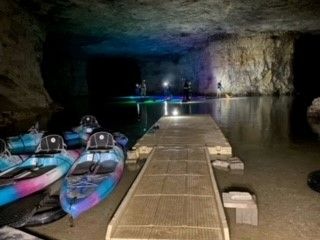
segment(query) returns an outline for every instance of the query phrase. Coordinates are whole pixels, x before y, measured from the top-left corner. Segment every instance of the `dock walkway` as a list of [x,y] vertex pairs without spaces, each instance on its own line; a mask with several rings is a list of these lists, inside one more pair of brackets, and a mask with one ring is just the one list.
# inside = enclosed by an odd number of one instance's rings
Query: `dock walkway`
[[194,239],[229,240],[229,232],[220,196],[210,162],[210,155],[221,154],[231,154],[231,148],[221,131],[212,118],[208,115],[193,115],[195,116],[162,117],[156,124],[159,128],[150,131],[141,138],[136,145],[137,148],[144,147],[152,149],[144,166],[108,226],[106,240],[125,239]]

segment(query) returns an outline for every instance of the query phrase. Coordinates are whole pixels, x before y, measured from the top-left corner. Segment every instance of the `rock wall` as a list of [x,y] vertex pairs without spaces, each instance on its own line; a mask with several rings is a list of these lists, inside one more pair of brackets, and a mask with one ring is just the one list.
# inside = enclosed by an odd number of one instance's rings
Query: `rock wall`
[[141,63],[141,72],[142,78],[147,80],[150,92],[160,92],[162,81],[169,80],[175,92],[179,95],[183,86],[184,78],[192,81],[193,91],[200,94],[211,95],[215,95],[217,91],[217,83],[221,81],[223,88],[223,92],[235,95],[255,95],[290,94],[293,90],[293,84],[292,63],[294,48],[294,36],[286,35],[273,36],[264,34],[260,34],[252,37],[233,37],[211,42],[203,49],[190,52],[180,57],[161,59],[150,59]]
[[16,5],[14,1],[6,0],[0,1],[0,103],[0,111],[11,110],[19,110],[35,108],[47,108],[52,101],[44,88],[40,69],[40,65],[42,57],[42,46],[45,35],[38,22],[31,16]]
[[290,94],[293,90],[293,77],[292,64],[294,48],[294,40],[293,36],[287,35],[274,36],[264,35],[258,35],[254,37],[236,38],[226,39],[214,42],[209,45],[208,50],[211,56],[209,65],[212,72],[212,84],[208,86],[207,84],[200,80],[200,88],[202,92],[207,93],[215,92],[217,82],[221,82],[223,87],[223,92],[239,95],[246,95],[259,94],[263,95],[280,94]]
[[193,51],[181,57],[175,56],[170,56],[166,58],[155,58],[140,60],[141,77],[146,80],[148,89],[148,94],[163,94],[163,83],[168,81],[172,94],[177,95],[182,94],[184,84],[185,80],[191,81],[192,85],[192,89],[193,93],[198,93],[199,89],[199,79],[204,77],[204,72],[203,70],[205,66],[203,65],[204,61],[202,60],[203,56],[203,51]]

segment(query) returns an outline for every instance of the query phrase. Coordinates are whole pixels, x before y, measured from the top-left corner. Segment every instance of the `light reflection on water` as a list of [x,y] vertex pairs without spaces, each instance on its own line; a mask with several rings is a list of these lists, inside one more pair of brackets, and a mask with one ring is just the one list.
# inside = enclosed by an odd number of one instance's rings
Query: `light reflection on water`
[[[133,143],[162,116],[171,115],[175,110],[179,115],[192,114],[210,114],[217,122],[231,142],[240,142],[244,141],[248,143],[257,144],[272,145],[277,143],[281,144],[293,142],[312,142],[317,141],[317,135],[311,130],[317,131],[317,124],[309,125],[306,116],[306,105],[290,97],[245,97],[243,98],[226,98],[195,101],[186,103],[177,100],[160,102],[158,100],[154,102],[150,101],[146,103],[127,102],[119,103],[90,103],[87,98],[82,98],[76,99],[67,106],[63,111],[39,117],[40,125],[43,129],[47,129],[51,132],[59,133],[79,124],[80,117],[86,114],[91,114],[95,115],[103,127],[111,131],[121,131],[129,136],[131,145]],[[2,131],[2,135],[16,134],[24,129],[28,129],[34,120],[27,122],[19,123]]]
[[132,119],[128,123],[136,127],[130,130],[137,133],[136,136],[142,134],[147,129],[160,117],[164,115],[171,115],[177,108],[177,112],[182,115],[195,114],[210,114],[215,119],[226,135],[232,141],[245,141],[248,143],[265,144],[288,143],[298,141],[312,141],[316,140],[316,136],[308,124],[305,113],[306,109],[297,105],[291,97],[282,97],[278,98],[268,97],[253,97],[249,98],[233,98],[215,99],[199,102],[181,103],[166,101],[162,103],[146,104],[140,103],[136,104],[136,116],[127,114],[127,118]]

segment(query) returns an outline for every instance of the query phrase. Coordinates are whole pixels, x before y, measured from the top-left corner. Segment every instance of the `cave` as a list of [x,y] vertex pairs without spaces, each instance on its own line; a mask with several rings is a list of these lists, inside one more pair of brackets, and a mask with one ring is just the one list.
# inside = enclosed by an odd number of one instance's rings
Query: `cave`
[[[226,221],[229,225],[231,239],[277,239],[306,240],[320,238],[318,193],[308,188],[307,181],[310,172],[319,169],[319,155],[320,123],[318,118],[310,118],[309,114],[312,102],[317,108],[320,119],[320,82],[319,78],[320,34],[320,2],[316,0],[266,1],[254,0],[224,1],[172,0],[168,1],[146,0],[0,0],[0,138],[7,139],[11,136],[20,136],[38,125],[43,136],[53,133],[60,135],[73,132],[83,116],[95,115],[100,125],[85,136],[93,132],[106,131],[112,133],[123,132],[129,139],[128,145],[121,149],[133,155],[145,153],[136,142],[153,139],[153,147],[158,147],[154,136],[163,130],[156,122],[160,119],[182,119],[193,115],[210,116],[217,124],[214,128],[220,129],[233,148],[232,157],[238,157],[243,160],[246,171],[234,174],[228,169],[211,171],[217,179],[220,195],[229,189],[246,189],[251,193],[256,193],[259,206],[259,225],[254,228],[247,225],[238,226],[232,219],[235,215],[226,209]],[[140,162],[125,166],[122,184],[111,198],[79,218],[74,227],[69,230],[66,217],[44,226],[28,227],[22,229],[43,239],[105,239],[106,227],[140,172],[148,161],[147,157]],[[216,231],[201,220],[197,222],[200,226],[196,235],[188,234],[194,228],[184,222],[181,233],[188,239],[201,239],[200,233],[205,230]],[[179,169],[181,160],[187,169],[197,169],[198,159],[190,159],[195,165],[191,168],[182,156],[198,156],[189,149],[186,155],[171,154]],[[187,186],[200,189],[205,188],[199,182],[202,175],[197,173],[182,186],[180,190]],[[189,134],[193,133],[192,126],[177,126],[170,134],[179,134],[187,129]],[[154,223],[150,224],[142,231],[146,239],[151,234]],[[169,176],[153,174],[151,183]],[[188,219],[182,211],[180,220],[170,223],[180,225],[182,220]],[[162,228],[175,233],[177,225],[169,229],[166,222]],[[90,151],[86,141],[78,151]],[[192,196],[186,192],[182,198],[191,197],[183,203],[190,204]],[[157,237],[170,239],[162,230]],[[167,216],[157,219],[163,221],[173,216],[167,211]],[[163,136],[169,142],[181,138]],[[182,206],[171,200],[175,210]],[[158,201],[146,202],[146,208]],[[176,173],[179,178],[185,178],[184,174]],[[197,142],[185,146],[198,146]],[[175,193],[169,191],[168,195],[174,197]],[[129,230],[127,239],[133,238]],[[195,214],[197,208],[189,207]],[[225,161],[219,158],[211,161]],[[146,209],[141,207],[140,214]],[[201,134],[207,134],[203,128]],[[140,225],[139,216],[136,225]]]
[[294,88],[297,95],[301,95],[308,99],[309,102],[320,95],[320,83],[315,79],[318,79],[319,60],[320,52],[320,46],[319,44],[320,40],[320,36],[315,34],[306,34],[300,36],[295,43],[295,48],[293,68],[294,72]]
[[[69,1],[65,3],[33,0],[28,2],[18,0],[13,2],[3,1],[3,21],[7,22],[2,29],[1,54],[3,59],[11,59],[7,66],[3,66],[2,75],[4,90],[1,97],[8,107],[1,107],[4,111],[11,108],[20,109],[46,108],[53,103],[64,104],[74,97],[88,95],[95,84],[95,79],[102,84],[97,73],[104,60],[111,76],[119,76],[109,96],[134,95],[134,82],[147,81],[149,94],[159,94],[163,92],[162,85],[163,81],[170,81],[173,95],[181,95],[184,80],[191,81],[194,94],[206,96],[216,96],[218,83],[222,84],[224,93],[232,96],[285,95],[311,93],[315,88],[306,89],[301,80],[304,76],[309,79],[313,79],[315,61],[310,60],[316,57],[319,39],[316,35],[319,27],[316,9],[319,5],[311,0],[304,3],[257,3],[241,11],[242,3],[223,2],[215,4],[186,1],[176,10],[176,18],[162,9],[175,9],[175,0],[167,6],[161,4],[157,7],[143,0],[124,3],[110,1],[103,3],[95,2],[91,5]],[[194,17],[187,24],[180,20],[191,11]],[[207,16],[203,12],[205,6],[215,10]],[[26,92],[18,97],[10,93],[20,90]],[[216,14],[217,20],[213,23],[212,17]],[[21,14],[15,15],[15,10]],[[125,83],[120,87],[120,81]],[[23,69],[20,74],[18,68]]]
[[96,98],[101,100],[107,97],[126,96],[130,95],[134,92],[135,84],[141,82],[141,78],[138,65],[136,61],[132,59],[118,58],[103,58],[97,58],[89,59],[87,65],[87,73],[88,95],[91,97]]

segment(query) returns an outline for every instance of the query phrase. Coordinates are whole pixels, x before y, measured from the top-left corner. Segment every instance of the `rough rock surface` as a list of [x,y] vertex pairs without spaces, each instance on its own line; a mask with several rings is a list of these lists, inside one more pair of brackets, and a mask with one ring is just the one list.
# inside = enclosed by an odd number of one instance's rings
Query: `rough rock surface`
[[320,97],[317,97],[319,98],[315,98],[312,102],[312,105],[309,106],[307,112],[308,117],[320,120]]
[[200,81],[200,87],[201,91],[210,93],[212,89],[216,90],[216,86],[217,82],[221,82],[222,86],[222,92],[230,93],[238,95],[243,95],[262,94],[266,95],[277,94],[290,94],[293,90],[292,59],[293,61],[294,44],[293,37],[289,35],[271,36],[262,34],[254,37],[233,38],[214,42],[209,46],[210,58],[209,64],[211,68],[212,81]]
[[[39,65],[41,61],[44,33],[35,17],[44,24],[46,32],[75,52],[81,52],[85,55],[99,55],[131,57],[139,59],[143,78],[150,79],[150,90],[159,91],[163,79],[171,79],[174,89],[178,94],[183,84],[182,76],[192,81],[193,91],[213,95],[216,91],[216,82],[221,81],[225,92],[236,94],[283,94],[292,92],[292,73],[291,64],[293,40],[282,32],[320,32],[320,2],[316,0],[265,0],[241,0],[237,1],[223,0],[173,0],[169,1],[147,0],[56,0],[1,0],[0,5],[0,92],[1,108],[11,106],[19,108],[46,107],[51,101],[43,86]],[[70,88],[70,92],[82,94],[86,93],[85,74],[85,62],[70,64],[60,61],[55,63],[66,81],[61,86]],[[81,87],[79,87],[77,78],[81,80]],[[72,55],[70,59],[76,59]]]
[[210,95],[217,93],[217,82],[221,82],[223,87],[223,92],[238,95],[244,95],[261,94],[265,95],[278,94],[289,94],[293,91],[292,72],[293,44],[293,37],[289,35],[284,35],[274,36],[262,34],[252,37],[234,37],[227,39],[212,42],[206,47],[201,50],[194,51],[179,58],[169,59],[165,60],[159,59],[150,60],[141,64],[142,74],[142,78],[148,82],[150,92],[160,92],[162,82],[169,81],[173,91],[177,94],[181,93],[184,81],[184,79],[192,81],[193,91],[198,93]]
[[239,0],[235,1],[227,0],[172,0],[168,1],[150,0],[60,0],[56,1],[48,0],[18,0],[25,8],[41,17],[48,25],[48,29],[66,39],[83,47],[85,51],[92,54],[143,55],[160,55],[176,53],[184,53],[190,49],[201,48],[203,44],[222,35],[231,34],[250,35],[263,32],[286,32],[295,31],[299,32],[320,31],[320,0]]
[[42,53],[42,45],[44,38],[44,33],[35,19],[25,12],[12,1],[6,0],[0,1],[0,99],[1,103],[0,107],[0,111],[17,109],[43,108],[48,107],[51,100],[43,86],[40,68]]

